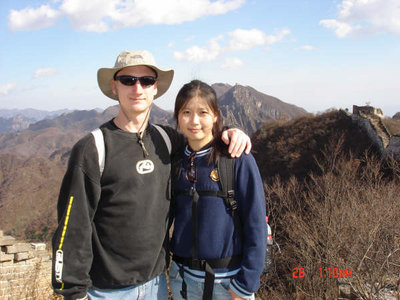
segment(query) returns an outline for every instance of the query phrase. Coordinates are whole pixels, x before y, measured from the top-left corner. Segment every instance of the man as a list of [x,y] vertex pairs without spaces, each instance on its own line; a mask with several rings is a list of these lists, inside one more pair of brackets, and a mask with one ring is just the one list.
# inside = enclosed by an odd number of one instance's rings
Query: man
[[[152,102],[167,91],[172,81],[174,71],[159,69],[149,51],[123,51],[119,56],[113,68],[101,68],[98,72],[98,84],[103,93],[110,98],[119,101],[119,111],[116,117],[100,127],[104,137],[105,153],[104,172],[100,171],[98,153],[93,135],[88,134],[75,144],[72,150],[68,166],[61,188],[58,203],[58,219],[59,225],[53,237],[53,286],[55,291],[69,299],[168,299],[165,273],[167,256],[167,231],[169,204],[169,184],[172,158],[184,145],[183,137],[170,127],[163,127],[171,140],[172,150],[170,154],[167,145],[159,130],[148,122]],[[230,149],[233,156],[239,155],[246,146],[246,152],[250,151],[251,144],[247,136],[236,129],[225,131],[223,140],[228,141],[228,134],[231,140]]]

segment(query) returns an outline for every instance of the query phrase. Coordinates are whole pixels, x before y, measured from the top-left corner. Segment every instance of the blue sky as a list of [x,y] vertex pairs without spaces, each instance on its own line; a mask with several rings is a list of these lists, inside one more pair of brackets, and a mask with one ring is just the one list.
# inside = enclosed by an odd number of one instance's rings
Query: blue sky
[[333,108],[352,108],[352,104],[381,107],[385,115],[391,116],[400,110],[400,0],[110,0],[17,0],[0,0],[0,108],[30,108],[53,110],[65,108],[78,109],[106,108],[117,103],[102,94],[97,85],[96,72],[100,67],[112,67],[118,54],[125,49],[145,49],[152,52],[159,67],[175,69],[175,78],[169,91],[154,102],[162,108],[172,110],[176,93],[183,84],[195,78],[211,84],[218,82],[251,86],[263,93],[276,97],[285,102],[294,104],[314,113]]

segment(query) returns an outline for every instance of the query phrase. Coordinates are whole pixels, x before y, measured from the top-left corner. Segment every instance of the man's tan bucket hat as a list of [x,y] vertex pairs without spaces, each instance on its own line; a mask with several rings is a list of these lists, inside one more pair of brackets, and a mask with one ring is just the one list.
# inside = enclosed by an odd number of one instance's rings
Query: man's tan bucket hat
[[115,100],[119,100],[118,99],[117,95],[113,94],[111,87],[111,82],[114,78],[114,74],[122,69],[126,67],[133,66],[147,66],[155,70],[157,74],[157,93],[154,97],[154,99],[158,98],[166,92],[170,86],[173,78],[174,72],[173,70],[164,70],[157,67],[154,59],[151,53],[145,50],[126,50],[121,52],[117,58],[115,64],[113,68],[100,68],[97,74],[98,84],[102,92],[108,97]]

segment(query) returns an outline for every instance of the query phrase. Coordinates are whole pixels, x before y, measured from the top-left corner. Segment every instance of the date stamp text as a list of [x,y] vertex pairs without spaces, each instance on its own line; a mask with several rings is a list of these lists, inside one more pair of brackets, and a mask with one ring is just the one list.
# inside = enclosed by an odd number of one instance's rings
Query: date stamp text
[[[326,267],[328,268],[319,268],[319,270],[317,270],[318,275],[322,278],[352,278],[353,274],[352,269],[332,268]],[[295,278],[303,278],[307,276],[306,272],[304,268],[293,268],[292,271],[292,277]]]

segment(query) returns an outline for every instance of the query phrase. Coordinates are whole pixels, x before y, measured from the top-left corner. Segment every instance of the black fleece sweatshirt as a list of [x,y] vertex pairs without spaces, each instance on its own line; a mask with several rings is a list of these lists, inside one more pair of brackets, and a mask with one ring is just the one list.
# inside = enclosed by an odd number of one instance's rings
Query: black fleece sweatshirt
[[[72,150],[67,170],[63,180],[58,201],[58,227],[53,237],[53,288],[58,293],[64,295],[66,299],[77,299],[85,296],[89,288],[102,289],[118,289],[146,282],[161,274],[165,269],[166,256],[165,241],[169,208],[169,182],[171,167],[171,158],[163,138],[153,126],[149,125],[143,135],[144,146],[149,154],[146,158],[136,133],[131,133],[118,129],[112,120],[101,126],[104,137],[106,154],[104,172],[100,175],[97,151],[92,134],[88,134],[75,144]],[[171,139],[173,154],[183,147],[184,142],[183,137],[170,127],[163,127]],[[148,165],[150,160],[150,168],[140,169],[143,164]],[[62,268],[56,280],[56,270]],[[151,172],[151,162],[155,168]]]

